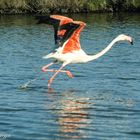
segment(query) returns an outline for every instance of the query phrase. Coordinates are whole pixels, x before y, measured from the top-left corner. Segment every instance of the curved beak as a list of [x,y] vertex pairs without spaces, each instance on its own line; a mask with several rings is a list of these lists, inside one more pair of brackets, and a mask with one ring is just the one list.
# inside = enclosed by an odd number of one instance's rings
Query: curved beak
[[130,42],[131,45],[133,45],[133,38]]

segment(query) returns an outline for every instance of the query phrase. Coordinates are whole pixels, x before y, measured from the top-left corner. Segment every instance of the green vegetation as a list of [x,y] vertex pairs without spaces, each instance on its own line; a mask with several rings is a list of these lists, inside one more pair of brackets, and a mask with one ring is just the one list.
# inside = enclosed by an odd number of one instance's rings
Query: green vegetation
[[57,12],[61,13],[65,13],[72,12],[70,13],[85,12],[105,12],[103,11],[110,12],[129,11],[140,11],[140,0],[0,0],[0,14],[12,14],[31,13],[57,13]]

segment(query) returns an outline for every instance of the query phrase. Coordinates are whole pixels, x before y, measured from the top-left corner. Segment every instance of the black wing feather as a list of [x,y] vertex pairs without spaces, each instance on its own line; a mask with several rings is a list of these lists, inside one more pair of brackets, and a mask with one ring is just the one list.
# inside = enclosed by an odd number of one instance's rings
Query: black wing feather
[[[78,24],[76,24],[72,22],[64,24],[60,26],[59,27],[60,21],[61,20],[52,18],[49,16],[36,16],[36,19],[38,19],[38,23],[37,24],[45,23],[46,24],[53,25],[54,29],[54,34],[55,44],[59,46],[58,47],[63,45],[65,41],[66,41],[70,38],[73,33],[80,25]],[[66,31],[63,36],[58,35],[58,31],[62,31],[60,30],[66,30]]]
[[61,42],[62,44],[70,38],[74,31],[78,28],[79,28],[80,25],[79,24],[71,23],[73,22],[65,24],[61,26],[60,25],[60,30],[66,30],[66,31],[61,40]]
[[43,23],[51,25],[53,25],[54,29],[54,32],[55,44],[57,44],[57,34],[59,26],[60,20],[52,18],[49,16],[36,16],[37,21],[38,20],[37,24],[42,24]]

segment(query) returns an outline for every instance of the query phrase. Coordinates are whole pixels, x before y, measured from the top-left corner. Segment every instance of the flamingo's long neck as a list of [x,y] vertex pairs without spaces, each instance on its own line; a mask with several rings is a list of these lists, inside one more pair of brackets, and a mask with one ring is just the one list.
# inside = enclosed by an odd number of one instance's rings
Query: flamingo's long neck
[[88,55],[87,58],[86,62],[94,60],[100,57],[110,50],[114,44],[118,41],[119,41],[117,37],[113,40],[112,41],[105,49],[104,49],[100,52],[95,55]]

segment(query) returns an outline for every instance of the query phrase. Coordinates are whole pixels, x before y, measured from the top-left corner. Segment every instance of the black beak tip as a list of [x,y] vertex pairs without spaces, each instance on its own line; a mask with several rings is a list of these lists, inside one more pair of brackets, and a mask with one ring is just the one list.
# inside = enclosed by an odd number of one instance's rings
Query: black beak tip
[[133,45],[133,40],[129,43],[132,45]]

